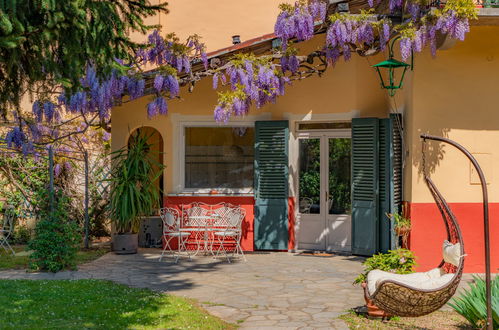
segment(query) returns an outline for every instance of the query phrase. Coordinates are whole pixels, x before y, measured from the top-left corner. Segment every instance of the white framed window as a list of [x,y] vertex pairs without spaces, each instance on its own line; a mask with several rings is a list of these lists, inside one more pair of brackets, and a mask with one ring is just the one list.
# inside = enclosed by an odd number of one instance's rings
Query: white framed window
[[253,193],[254,159],[254,145],[255,137],[254,122],[250,121],[234,122],[227,125],[220,125],[212,122],[179,122],[179,158],[177,163],[179,168],[177,181],[180,185],[180,193],[199,193],[203,194],[215,192],[222,194],[248,194]]

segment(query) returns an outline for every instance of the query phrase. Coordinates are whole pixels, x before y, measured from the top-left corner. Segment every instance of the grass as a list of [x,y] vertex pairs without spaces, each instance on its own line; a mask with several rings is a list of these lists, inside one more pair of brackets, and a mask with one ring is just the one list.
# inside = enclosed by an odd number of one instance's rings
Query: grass
[[234,329],[234,326],[208,314],[196,305],[193,301],[178,297],[156,293],[150,290],[132,288],[107,281],[95,280],[56,280],[44,281],[22,280],[0,280],[0,310],[2,329],[80,329],[84,328],[95,329]]
[[440,330],[455,329],[473,329],[473,327],[468,323],[464,317],[453,311],[438,311],[428,315],[416,318],[404,317],[394,317],[388,321],[384,322],[380,320],[369,319],[362,315],[359,315],[352,311],[349,313],[339,317],[346,322],[350,329],[367,329],[386,330],[403,329],[407,330],[412,329],[436,329]]
[[[13,256],[12,254],[8,253],[2,249],[0,249],[0,270],[17,269],[28,269],[29,261],[29,255],[17,255]],[[103,248],[96,249],[84,249],[80,250],[77,254],[76,261],[77,264],[81,264],[89,262],[96,259],[109,252],[109,249]],[[17,245],[12,247],[16,253],[26,251],[26,246],[22,245]]]

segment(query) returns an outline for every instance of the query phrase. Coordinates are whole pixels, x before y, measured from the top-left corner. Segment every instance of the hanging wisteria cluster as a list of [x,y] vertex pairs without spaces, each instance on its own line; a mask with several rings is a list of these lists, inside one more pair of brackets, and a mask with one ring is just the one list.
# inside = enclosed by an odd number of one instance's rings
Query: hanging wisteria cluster
[[372,20],[372,12],[363,12],[361,15],[355,16],[348,14],[335,14],[330,16],[331,24],[327,31],[326,38],[325,53],[327,60],[334,64],[342,54],[345,60],[351,59],[351,53],[352,45],[361,44],[372,46],[376,40],[379,44],[382,50],[390,38],[392,32],[390,24],[387,20],[382,20],[376,21]]
[[420,52],[429,44],[432,55],[436,57],[437,45],[437,33],[446,34],[451,38],[463,41],[467,32],[469,32],[469,21],[468,17],[459,16],[455,10],[447,10],[444,12],[437,12],[437,14],[428,14],[426,20],[430,22],[429,24],[421,25],[418,29],[414,28],[410,28],[401,31],[400,47],[402,59],[406,60],[411,56],[412,52]]
[[200,41],[200,37],[196,35],[190,36],[185,43],[181,43],[174,33],[168,34],[164,39],[157,29],[148,37],[149,47],[141,49],[137,52],[137,58],[140,65],[153,64],[156,68],[157,72],[154,78],[154,88],[156,96],[147,106],[147,113],[149,118],[159,115],[166,115],[168,111],[168,98],[174,98],[179,95],[180,87],[178,80],[178,75],[182,73],[188,74],[192,74],[192,63],[198,61],[202,62],[205,70],[208,70],[208,60],[206,52],[206,46]]
[[274,30],[275,35],[281,39],[283,48],[285,51],[289,40],[295,38],[299,41],[310,40],[314,35],[314,27],[316,21],[325,21],[327,5],[324,1],[315,0],[310,2],[303,0],[300,1],[296,2],[294,6],[287,4],[281,4],[280,6],[281,12],[277,18]]
[[285,85],[289,82],[289,78],[285,77],[273,61],[272,57],[256,57],[253,55],[236,55],[234,59],[226,66],[224,70],[220,70],[213,75],[213,87],[217,89],[219,82],[226,85],[227,81],[231,89],[225,92],[219,93],[219,101],[214,112],[215,120],[219,122],[227,122],[232,115],[239,116],[243,116],[247,114],[252,103],[258,108],[268,103],[275,102],[277,96],[284,94]]
[[[400,48],[402,59],[406,60],[411,56],[413,52],[420,52],[429,44],[432,55],[436,57],[437,43],[437,37],[438,33],[463,41],[467,32],[469,32],[469,19],[476,19],[476,10],[473,1],[463,1],[460,3],[456,1],[449,1],[441,8],[431,8],[429,3],[424,5],[425,2],[415,1],[407,1],[405,5],[405,10],[410,16],[401,24],[397,28],[396,34],[400,35]],[[402,0],[389,0],[389,8],[391,13],[404,9]],[[380,35],[380,44],[383,50],[385,44],[390,40],[386,38],[385,32]],[[369,0],[369,5],[372,7],[379,4],[379,0]]]
[[287,71],[291,72],[291,74],[295,74],[298,70],[300,65],[300,62],[297,56],[298,51],[296,48],[292,47],[288,47],[282,56],[280,60],[281,69],[284,74]]

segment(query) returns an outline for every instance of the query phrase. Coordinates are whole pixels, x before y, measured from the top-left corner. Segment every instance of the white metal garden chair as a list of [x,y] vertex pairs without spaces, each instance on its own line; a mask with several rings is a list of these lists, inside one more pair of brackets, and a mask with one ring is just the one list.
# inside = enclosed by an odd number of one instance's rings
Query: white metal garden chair
[[[168,250],[173,254],[171,256],[175,258],[175,263],[177,263],[180,257],[182,252],[185,252],[190,260],[190,255],[187,250],[186,245],[186,240],[192,234],[188,231],[181,230],[181,219],[179,211],[175,209],[171,208],[161,208],[160,211],[160,215],[163,222],[163,237],[165,244],[161,255],[158,261],[161,261],[163,257]],[[178,238],[177,248],[176,250],[171,247],[170,243],[173,238]]]
[[233,208],[222,217],[217,224],[218,231],[214,231],[214,238],[216,238],[219,246],[216,253],[215,258],[222,254],[226,257],[228,262],[231,263],[229,256],[230,248],[232,251],[232,257],[241,256],[245,262],[246,260],[240,243],[242,235],[242,222],[246,214],[246,211],[240,207]]
[[0,246],[7,252],[11,252],[15,256],[15,252],[10,245],[8,241],[13,231],[14,227],[14,223],[15,215],[12,207],[6,207],[5,214],[4,212],[2,226],[0,230]]

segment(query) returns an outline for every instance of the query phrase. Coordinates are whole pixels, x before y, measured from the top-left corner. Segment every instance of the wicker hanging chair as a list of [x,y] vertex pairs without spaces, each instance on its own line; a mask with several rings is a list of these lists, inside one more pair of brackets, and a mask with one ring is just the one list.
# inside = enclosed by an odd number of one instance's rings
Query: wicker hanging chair
[[425,143],[423,140],[423,161],[424,179],[436,203],[446,227],[447,235],[447,240],[453,244],[460,243],[461,255],[458,266],[447,263],[443,260],[438,267],[448,273],[453,273],[454,275],[451,280],[441,287],[429,290],[425,289],[419,289],[403,283],[393,280],[384,280],[379,283],[375,292],[371,296],[366,285],[364,289],[366,297],[372,300],[377,307],[392,315],[407,317],[416,317],[425,315],[433,312],[441,308],[454,294],[458,286],[461,279],[464,267],[464,243],[460,228],[456,219],[449,206],[432,181],[426,173],[425,166]]

